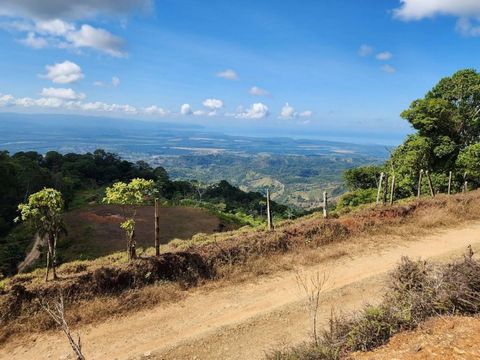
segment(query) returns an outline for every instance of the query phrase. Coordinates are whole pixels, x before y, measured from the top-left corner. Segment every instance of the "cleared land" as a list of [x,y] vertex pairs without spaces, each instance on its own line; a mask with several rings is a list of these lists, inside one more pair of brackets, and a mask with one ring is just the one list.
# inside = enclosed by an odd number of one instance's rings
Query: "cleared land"
[[[121,207],[112,205],[93,205],[88,207],[71,211],[65,217],[68,233],[66,238],[60,245],[60,252],[65,260],[89,259],[110,254],[125,249],[125,235],[119,226],[123,220]],[[234,226],[223,223],[214,215],[203,209],[187,207],[167,207],[161,208],[160,219],[160,243],[165,244],[174,239],[181,239],[186,240],[198,233],[210,234],[235,228]],[[154,206],[143,206],[138,208],[136,219],[136,232],[137,248],[145,248],[154,246]]]
[[[193,290],[182,300],[106,321],[100,324],[78,327],[87,359],[194,359],[261,359],[266,351],[287,344],[292,345],[308,339],[308,318],[304,306],[303,294],[298,290],[294,272],[287,271],[254,282],[234,283],[218,288],[201,287]],[[348,311],[359,308],[366,302],[375,303],[382,292],[382,279],[403,256],[443,259],[462,253],[470,243],[474,249],[480,249],[480,222],[472,223],[419,238],[408,238],[400,236],[384,237],[378,236],[358,241],[350,247],[342,244],[344,255],[324,261],[321,265],[320,270],[328,272],[330,281],[323,295],[320,321],[325,322],[329,317],[332,306],[338,311]],[[51,359],[65,358],[70,353],[67,342],[59,332],[12,337],[0,350],[0,359]],[[304,274],[313,274],[319,270],[318,266],[303,268]]]

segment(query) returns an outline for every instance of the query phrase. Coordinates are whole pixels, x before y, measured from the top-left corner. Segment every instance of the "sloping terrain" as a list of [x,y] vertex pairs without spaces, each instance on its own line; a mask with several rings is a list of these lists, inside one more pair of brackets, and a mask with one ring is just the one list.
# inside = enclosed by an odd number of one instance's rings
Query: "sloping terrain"
[[362,360],[388,360],[392,359],[401,360],[418,360],[439,359],[472,360],[480,358],[480,318],[462,317],[443,317],[441,318],[434,318],[421,325],[417,330],[406,332],[396,335],[390,340],[388,344],[371,352],[353,354],[351,359]]
[[[163,305],[95,325],[81,326],[77,329],[81,335],[87,359],[136,359],[141,358],[164,359],[260,359],[270,349],[286,344],[292,345],[307,339],[308,317],[304,305],[303,293],[299,291],[294,272],[284,272],[272,277],[264,278],[258,281],[235,284],[213,289],[199,288],[190,292],[186,298],[173,304]],[[470,243],[477,250],[480,246],[480,223],[476,222],[468,225],[415,239],[408,240],[401,237],[387,238],[379,237],[359,242],[355,252],[326,261],[322,265],[303,269],[304,274],[314,274],[319,270],[328,274],[329,281],[322,298],[320,322],[324,323],[329,318],[332,305],[338,311],[349,311],[359,307],[366,302],[375,303],[380,295],[382,288],[381,280],[403,256],[443,259],[463,252]],[[0,349],[0,359],[52,359],[65,358],[69,353],[68,343],[58,331],[12,338]]]
[[[124,231],[120,229],[120,224],[123,220],[121,207],[113,205],[93,205],[88,207],[72,211],[66,214],[65,220],[67,225],[68,234],[66,239],[60,244],[60,252],[66,261],[85,258],[92,258],[105,255],[124,250],[126,245]],[[189,239],[197,233],[211,234],[218,231],[222,231],[235,228],[230,224],[222,223],[219,218],[203,209],[187,207],[167,207],[161,208],[160,217],[160,243],[165,244],[174,239]],[[136,218],[136,232],[137,248],[153,247],[154,243],[154,206],[143,206],[138,208]]]

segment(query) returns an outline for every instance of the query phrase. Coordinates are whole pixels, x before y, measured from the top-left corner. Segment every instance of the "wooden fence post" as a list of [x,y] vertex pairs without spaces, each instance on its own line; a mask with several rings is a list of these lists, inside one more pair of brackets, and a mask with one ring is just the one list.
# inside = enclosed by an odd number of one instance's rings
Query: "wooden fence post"
[[273,226],[271,209],[270,204],[270,193],[268,188],[267,190],[267,196],[266,194],[267,202],[267,218],[268,230],[271,231],[272,231],[274,227]]
[[419,175],[418,185],[417,194],[417,195],[418,200],[421,196],[422,179],[424,170],[422,169],[421,168]]
[[385,173],[381,172],[379,181],[378,186],[376,202],[376,205],[378,205],[380,200],[380,197],[382,186],[384,175],[384,174]]
[[323,217],[326,218],[328,217],[328,199],[327,192],[324,191],[323,194]]
[[464,175],[464,179],[463,192],[466,194],[468,190],[467,172],[465,172]]
[[159,199],[155,199],[155,255],[158,256],[160,255],[160,230],[159,221],[160,207],[160,203]]
[[383,189],[383,205],[384,207],[387,203],[388,191],[389,181],[388,183],[389,178],[388,174],[389,173],[385,174],[385,185]]
[[391,186],[390,201],[390,205],[393,205],[394,200],[395,186],[395,174],[393,174],[392,177]]
[[427,169],[426,173],[428,181],[430,192],[432,197],[435,197],[435,193],[431,179],[431,177],[429,172]]
[[452,171],[449,172],[448,188],[448,195],[451,195],[451,189],[452,175]]

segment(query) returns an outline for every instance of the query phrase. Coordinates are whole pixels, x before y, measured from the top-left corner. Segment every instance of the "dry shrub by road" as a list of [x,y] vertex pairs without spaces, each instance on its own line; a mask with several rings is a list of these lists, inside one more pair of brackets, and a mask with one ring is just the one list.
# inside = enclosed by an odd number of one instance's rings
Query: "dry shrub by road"
[[386,237],[399,236],[415,236],[439,227],[455,225],[480,218],[480,192],[476,191],[466,195],[440,196],[434,199],[417,200],[388,207],[370,208],[344,215],[338,218],[325,220],[318,214],[279,225],[274,233],[261,230],[242,230],[208,236],[196,237],[191,241],[165,247],[168,251],[157,258],[148,257],[126,264],[123,254],[114,254],[97,260],[68,263],[59,268],[60,281],[43,284],[39,271],[11,278],[0,295],[0,330],[3,337],[33,329],[42,330],[51,328],[53,324],[41,313],[36,299],[40,297],[47,298],[56,295],[60,289],[64,295],[70,324],[96,322],[113,315],[155,305],[163,301],[174,301],[183,296],[181,290],[200,284],[211,284],[213,280],[231,281],[256,276],[291,265],[291,254],[295,254],[295,263],[319,262],[327,251],[314,251],[335,244],[336,254],[344,254],[344,249],[359,239],[379,235]]

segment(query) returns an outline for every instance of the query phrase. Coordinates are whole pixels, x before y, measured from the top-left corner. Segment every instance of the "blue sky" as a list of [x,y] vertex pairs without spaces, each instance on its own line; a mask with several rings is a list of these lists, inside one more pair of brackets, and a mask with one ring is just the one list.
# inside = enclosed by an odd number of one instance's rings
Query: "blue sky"
[[152,121],[173,121],[202,124],[209,128],[232,133],[313,136],[336,134],[401,138],[411,130],[398,114],[414,99],[420,97],[440,79],[462,68],[477,68],[479,60],[480,32],[480,2],[475,0],[332,0],[276,1],[270,0],[216,1],[170,0],[160,1],[138,0],[92,0],[60,2],[56,0],[2,0],[0,4],[0,111],[70,113],[136,118]]

